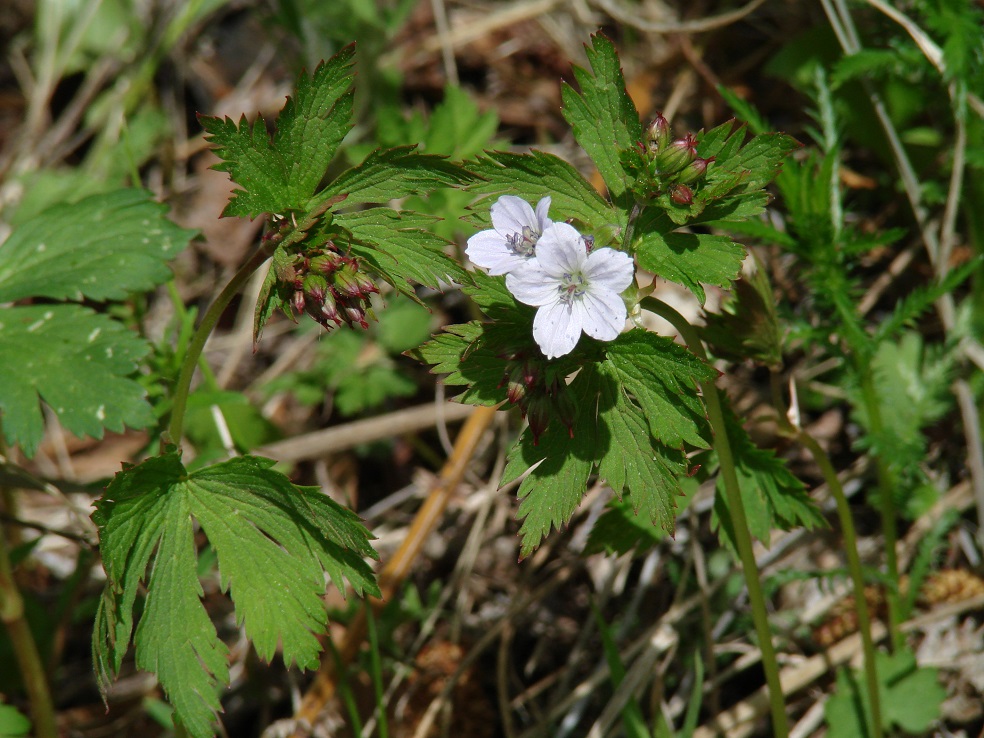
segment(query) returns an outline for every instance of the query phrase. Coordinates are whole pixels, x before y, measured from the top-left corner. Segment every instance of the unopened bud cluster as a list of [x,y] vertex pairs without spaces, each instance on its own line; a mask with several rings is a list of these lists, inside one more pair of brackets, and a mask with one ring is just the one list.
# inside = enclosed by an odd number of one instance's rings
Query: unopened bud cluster
[[575,417],[575,407],[567,391],[567,386],[563,379],[555,376],[551,379],[547,379],[544,362],[521,351],[502,356],[507,360],[505,373],[500,386],[506,386],[508,400],[519,407],[522,414],[528,421],[535,445],[553,418],[560,420],[567,428],[572,439]]
[[289,262],[275,266],[282,290],[287,292],[291,309],[298,314],[305,312],[327,330],[343,324],[368,328],[368,318],[375,319],[370,300],[371,294],[379,292],[377,285],[362,269],[358,259],[341,254],[333,241],[328,241],[325,245],[315,250],[293,255]]
[[672,139],[668,122],[662,114],[658,113],[647,129],[645,140],[638,145],[643,157],[643,167],[637,189],[641,189],[646,196],[654,197],[667,192],[672,201],[680,205],[689,205],[693,200],[692,185],[702,179],[714,157],[703,158],[698,155],[696,135],[688,133],[682,138]]

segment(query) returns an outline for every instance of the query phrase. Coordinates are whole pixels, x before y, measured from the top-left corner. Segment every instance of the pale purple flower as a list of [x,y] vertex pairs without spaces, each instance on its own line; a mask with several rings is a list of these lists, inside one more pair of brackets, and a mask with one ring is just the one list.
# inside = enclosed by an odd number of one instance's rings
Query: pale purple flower
[[488,270],[490,275],[504,275],[520,267],[534,255],[534,249],[542,233],[553,223],[547,216],[551,200],[549,196],[541,199],[534,210],[528,202],[516,196],[502,195],[491,208],[492,229],[479,232],[468,239],[466,253],[473,264]]
[[586,242],[575,228],[565,223],[555,223],[543,232],[537,244],[535,257],[506,276],[507,288],[519,301],[539,308],[534,319],[533,337],[548,359],[565,355],[573,350],[583,332],[598,340],[611,341],[618,336],[625,324],[627,309],[620,295],[632,283],[634,276],[634,262],[628,254],[609,248],[595,249],[589,255]]

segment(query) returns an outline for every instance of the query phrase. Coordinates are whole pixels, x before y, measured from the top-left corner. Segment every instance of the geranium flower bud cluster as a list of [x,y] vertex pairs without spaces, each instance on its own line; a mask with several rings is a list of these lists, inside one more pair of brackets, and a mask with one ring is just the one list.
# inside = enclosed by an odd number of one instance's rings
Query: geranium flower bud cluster
[[638,171],[638,177],[634,190],[637,196],[647,200],[666,193],[674,203],[684,206],[692,204],[694,194],[692,185],[703,178],[714,157],[703,158],[698,155],[697,148],[698,141],[694,133],[688,133],[681,138],[673,139],[668,122],[660,112],[647,127],[645,139],[638,143],[638,151],[628,152],[624,155],[625,162]]
[[379,293],[377,285],[363,270],[358,259],[341,254],[334,242],[330,240],[319,248],[291,255],[287,261],[275,262],[274,267],[278,280],[278,286],[285,303],[295,314],[306,313],[328,330],[343,324],[368,328],[368,319],[376,320],[370,301],[372,293]]
[[534,446],[553,418],[559,419],[567,428],[572,439],[575,416],[575,407],[567,392],[567,386],[560,377],[547,378],[547,372],[542,358],[530,356],[525,350],[501,355],[507,362],[501,386],[506,386],[508,400],[519,407],[523,417],[527,419],[533,438]]

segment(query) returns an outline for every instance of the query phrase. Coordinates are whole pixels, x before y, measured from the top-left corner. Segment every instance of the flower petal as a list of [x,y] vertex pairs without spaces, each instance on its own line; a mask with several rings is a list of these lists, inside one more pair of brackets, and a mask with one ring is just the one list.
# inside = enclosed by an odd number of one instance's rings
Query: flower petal
[[554,358],[568,354],[572,351],[577,343],[581,333],[580,311],[574,311],[572,303],[565,301],[556,300],[539,308],[534,320],[533,331],[533,336],[538,345],[548,359]]
[[506,284],[507,288],[517,300],[528,305],[539,306],[547,304],[558,298],[560,285],[557,280],[544,273],[537,259],[526,259],[521,267],[509,272],[506,276]]
[[572,274],[580,271],[587,254],[587,249],[579,232],[573,227],[566,223],[554,223],[543,232],[536,246],[536,256],[541,266],[546,273],[558,279],[566,274]]
[[551,196],[546,196],[539,201],[536,207],[535,215],[538,225],[537,233],[541,234],[554,222],[548,218],[548,212],[551,202]]
[[593,289],[600,288],[610,290],[616,293],[621,293],[631,284],[634,273],[634,263],[632,259],[627,253],[609,248],[602,248],[592,252],[586,259],[582,268],[585,277]]
[[529,203],[519,197],[507,195],[503,195],[491,206],[491,218],[494,227],[503,237],[514,234],[522,233],[524,227],[528,227],[535,232],[540,233],[537,221],[537,217]]
[[591,287],[583,296],[580,302],[584,314],[581,319],[583,331],[590,336],[599,340],[608,341],[614,340],[621,332],[624,327],[627,316],[627,308],[618,293],[606,289],[597,290]]
[[476,265],[489,270],[490,275],[499,275],[504,274],[522,265],[527,259],[513,251],[502,236],[494,230],[489,229],[475,234],[468,239],[465,251],[470,260]]

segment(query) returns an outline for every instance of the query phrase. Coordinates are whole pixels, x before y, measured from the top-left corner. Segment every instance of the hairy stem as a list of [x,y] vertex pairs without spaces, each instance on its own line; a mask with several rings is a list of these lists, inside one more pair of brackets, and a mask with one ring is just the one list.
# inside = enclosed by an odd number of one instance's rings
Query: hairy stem
[[263,246],[254,253],[232,278],[204,314],[188,346],[175,389],[169,427],[164,439],[166,443],[180,443],[188,398],[195,369],[208,338],[227,306],[252,275],[272,253],[273,244]]
[[[762,663],[768,687],[773,726],[773,735],[777,738],[787,738],[789,730],[775,649],[773,645],[766,604],[752,546],[752,541],[741,497],[735,463],[727,434],[719,390],[713,382],[707,381],[700,384],[714,440],[714,449],[717,454],[734,530],[735,541],[748,591],[752,614],[762,654]],[[707,359],[701,340],[696,331],[679,312],[661,301],[649,297],[642,300],[642,307],[666,319],[677,329],[692,351],[703,360]]]

